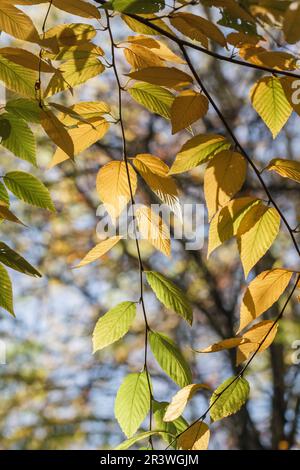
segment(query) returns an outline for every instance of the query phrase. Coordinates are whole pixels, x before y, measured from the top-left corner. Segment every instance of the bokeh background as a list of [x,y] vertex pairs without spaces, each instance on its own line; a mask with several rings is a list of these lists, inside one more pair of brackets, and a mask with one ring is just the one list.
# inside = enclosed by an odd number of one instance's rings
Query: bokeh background
[[[112,306],[123,300],[137,300],[139,287],[136,253],[133,242],[124,241],[98,262],[78,270],[70,269],[97,242],[96,225],[100,221],[95,212],[100,202],[95,190],[95,179],[100,167],[112,159],[121,159],[121,143],[118,126],[113,125],[104,139],[76,158],[76,165],[66,162],[51,170],[47,170],[54,148],[39,128],[33,126],[38,139],[38,155],[39,169],[34,170],[1,147],[1,170],[23,169],[39,175],[50,189],[58,212],[53,214],[13,201],[13,210],[28,227],[17,226],[6,222],[1,225],[1,238],[22,253],[42,271],[44,277],[36,279],[13,273],[16,319],[1,311],[0,339],[6,343],[8,363],[0,366],[0,449],[104,449],[113,447],[124,439],[113,413],[114,397],[123,377],[130,371],[139,371],[143,363],[143,317],[139,315],[130,333],[122,340],[103,352],[92,355],[91,333],[98,318]],[[186,291],[193,305],[195,322],[192,329],[160,305],[150,291],[146,291],[146,304],[152,327],[173,336],[192,365],[195,381],[207,383],[213,388],[235,372],[234,355],[229,352],[222,352],[211,355],[193,355],[191,348],[201,348],[216,340],[232,336],[236,328],[241,294],[246,286],[235,242],[231,241],[220,248],[207,261],[207,236],[203,248],[196,251],[186,251],[181,241],[172,241],[172,258],[168,259],[143,243],[143,254],[146,265],[167,275]],[[293,363],[293,341],[300,339],[300,310],[295,298],[289,305],[274,345],[255,359],[247,373],[252,390],[249,402],[238,414],[212,426],[211,449],[300,448],[300,382],[299,365]],[[271,158],[280,157],[292,159],[299,157],[299,117],[294,115],[276,141],[251,107],[248,96],[250,86],[262,74],[244,68],[219,62],[198,53],[193,55],[194,64],[253,159],[262,169]],[[170,164],[189,135],[185,131],[172,137],[169,122],[151,114],[124,95],[124,113],[130,155],[149,153],[159,156]],[[117,116],[117,88],[112,74],[109,70],[80,87],[57,98],[62,104],[72,104],[80,100],[101,100],[109,102]],[[270,174],[265,176],[269,186],[292,226],[299,222],[299,189],[295,183]],[[283,229],[272,249],[259,263],[252,275],[277,265],[299,270],[298,260]],[[203,203],[203,166],[177,178],[182,203]],[[178,388],[161,371],[150,354],[150,364],[156,399],[168,401]],[[208,132],[223,133],[223,127],[211,110],[205,119],[193,127],[193,133]],[[209,395],[202,393],[193,400],[186,411],[187,419],[192,420],[201,415],[207,406]],[[78,22],[82,20],[53,8],[47,24],[48,29],[60,22]],[[241,195],[253,194],[265,197],[250,171]],[[47,5],[25,8],[40,29]],[[112,22],[117,41],[133,33],[115,17]],[[110,54],[107,32],[99,31],[95,42]],[[156,202],[140,180],[139,201]],[[128,73],[129,68],[120,49],[118,56],[119,72]],[[268,37],[269,47],[276,47],[276,31],[274,38]],[[1,32],[0,40],[2,45],[8,44],[9,38]],[[273,318],[278,310],[276,305],[266,316]],[[1,100],[12,95],[2,88]],[[207,235],[207,216],[203,232]]]

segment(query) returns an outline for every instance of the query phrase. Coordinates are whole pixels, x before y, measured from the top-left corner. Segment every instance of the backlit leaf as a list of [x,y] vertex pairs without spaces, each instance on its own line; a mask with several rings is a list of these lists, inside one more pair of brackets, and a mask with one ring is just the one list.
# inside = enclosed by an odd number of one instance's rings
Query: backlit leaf
[[226,46],[226,40],[223,34],[219,28],[212,22],[202,17],[195,15],[191,13],[183,12],[173,14],[170,20],[172,25],[173,26],[186,36],[201,42],[207,47],[207,42],[202,38],[204,37],[208,38],[216,42],[222,46]]
[[4,309],[14,316],[13,297],[12,284],[9,276],[6,269],[0,263],[0,307]]
[[151,400],[149,387],[146,370],[143,372],[130,374],[125,378],[120,387],[117,394],[115,404],[115,415],[121,428],[125,435],[129,438],[133,436],[144,420],[148,413],[150,408],[150,400]]
[[181,387],[183,387],[191,383],[192,377],[190,369],[186,361],[172,339],[163,334],[152,331],[149,334],[149,339],[152,352],[160,366],[171,379]]
[[39,41],[39,36],[37,31],[32,21],[29,16],[16,7],[10,2],[5,0],[1,0],[0,9],[0,30],[1,30],[14,37],[21,40],[38,43]]
[[239,226],[237,234],[238,245],[245,275],[247,277],[251,269],[267,251],[272,245],[278,234],[280,226],[280,217],[277,211],[273,208],[268,207],[261,203],[255,205],[246,213]]
[[141,238],[148,241],[151,244],[158,250],[167,256],[170,256],[171,252],[170,234],[169,229],[161,217],[157,214],[149,207],[141,205],[137,208],[135,213],[138,227]]
[[226,138],[220,135],[208,134],[202,134],[192,138],[185,143],[176,157],[169,174],[183,173],[197,166],[206,162],[216,154],[222,150],[228,149],[230,145]]
[[7,188],[17,197],[21,200],[25,202],[41,208],[49,209],[51,211],[55,211],[55,208],[51,199],[50,193],[44,184],[31,174],[20,171],[13,171],[5,174],[4,178],[4,182]]
[[41,274],[28,262],[20,255],[3,242],[0,242],[0,262],[13,269],[19,272],[32,276],[37,277],[41,277]]
[[[131,165],[126,166],[126,163],[122,161],[111,161],[99,170],[97,177],[97,191],[100,198],[104,204],[107,211],[114,221],[118,218],[121,213],[131,199],[131,189],[133,197],[137,187],[137,175]],[[128,179],[130,179],[130,185]]]
[[123,302],[111,309],[99,319],[93,332],[93,352],[100,350],[123,337],[128,331],[136,315],[136,304],[133,302],[126,301],[128,302]]
[[192,450],[196,451],[207,450],[209,443],[210,435],[210,431],[206,423],[202,421],[193,424],[182,434],[178,437],[178,449],[187,450]]
[[210,220],[214,216],[216,212],[228,202],[241,188],[245,180],[247,167],[244,157],[239,153],[227,150],[225,150],[217,154],[209,163],[205,172],[204,179],[204,192]]
[[166,118],[166,119],[170,119],[171,106],[174,100],[174,95],[164,88],[146,83],[137,83],[127,90],[134,100],[145,107],[149,110]]
[[272,160],[271,161],[266,168],[269,171],[274,171],[283,177],[288,178],[297,182],[300,183],[300,162],[292,160],[285,159],[281,159],[277,158]]
[[250,386],[246,379],[242,377],[237,378],[233,376],[228,379],[219,386],[214,392],[211,398],[210,403],[211,408],[210,411],[211,420],[216,421],[236,413],[245,403],[247,401],[250,390]]
[[245,293],[241,304],[239,332],[273,305],[283,293],[286,289],[294,272],[283,269],[272,269],[261,273],[250,283]]
[[22,96],[29,98],[35,99],[35,84],[38,77],[37,72],[33,71],[15,63],[10,61],[3,56],[0,55],[0,78],[5,84],[7,88],[17,93]]
[[53,0],[53,5],[60,9],[69,13],[83,17],[100,19],[101,16],[99,11],[95,6],[90,3],[83,0],[76,0],[76,2],[73,0]]
[[168,308],[179,314],[181,316],[191,325],[192,324],[193,316],[192,308],[184,292],[179,288],[175,284],[160,273],[151,271],[147,271],[146,274],[147,280],[158,299]]
[[250,95],[251,101],[254,108],[261,117],[272,133],[274,139],[275,138],[287,121],[291,114],[292,108],[286,97],[280,78],[269,76],[261,79],[251,88]]
[[87,254],[77,266],[74,267],[78,268],[84,266],[98,260],[118,243],[122,237],[118,236],[114,236],[110,238],[103,241],[98,244],[91,250],[90,250]]
[[27,124],[25,120],[15,116],[10,113],[5,113],[0,116],[0,126],[3,121],[9,124],[9,131],[7,135],[2,137],[1,144],[4,147],[14,154],[14,155],[35,165],[36,165],[36,145],[34,136],[30,128]]
[[187,404],[191,399],[197,391],[210,388],[206,385],[202,384],[191,384],[186,386],[177,392],[173,397],[171,402],[168,407],[164,416],[164,421],[168,422],[176,420],[180,416],[181,416]]
[[[252,353],[256,352],[260,353],[267,349],[271,345],[274,340],[277,333],[278,327],[278,323],[268,320],[259,323],[255,325],[246,332],[242,337],[245,341],[240,344],[237,348],[236,359],[236,364],[238,365],[247,360]],[[261,346],[259,348],[260,342]]]

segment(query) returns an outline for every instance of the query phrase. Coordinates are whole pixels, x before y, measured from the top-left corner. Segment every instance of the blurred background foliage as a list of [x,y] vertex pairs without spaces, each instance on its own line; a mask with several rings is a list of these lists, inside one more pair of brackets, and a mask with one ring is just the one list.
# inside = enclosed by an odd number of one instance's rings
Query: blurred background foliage
[[[12,206],[14,211],[28,227],[13,225],[8,222],[1,224],[2,237],[37,266],[43,274],[42,279],[31,279],[13,272],[16,319],[1,311],[0,339],[6,343],[8,363],[0,366],[0,449],[102,449],[114,447],[124,438],[113,415],[114,396],[125,374],[139,369],[143,361],[144,322],[140,314],[131,332],[122,340],[103,352],[92,355],[91,334],[98,317],[121,300],[136,300],[139,291],[137,263],[133,242],[125,241],[96,263],[79,270],[70,269],[97,241],[96,226],[100,219],[96,214],[99,201],[95,188],[95,179],[100,167],[112,159],[121,159],[121,142],[118,126],[113,125],[104,139],[76,158],[76,165],[69,161],[47,171],[54,150],[45,135],[38,134],[38,158],[39,168],[36,172],[49,187],[57,210],[56,214],[30,207],[15,200]],[[234,355],[229,351],[208,355],[194,355],[190,347],[199,349],[217,340],[233,336],[237,323],[239,304],[245,282],[235,242],[225,243],[207,262],[207,240],[199,251],[186,251],[182,242],[172,241],[172,259],[166,258],[143,243],[143,252],[146,266],[167,275],[186,291],[193,305],[195,322],[191,330],[173,314],[163,309],[150,291],[145,292],[151,325],[175,338],[191,363],[195,381],[208,383],[213,389],[235,371]],[[292,342],[300,338],[299,305],[293,300],[289,305],[274,344],[251,364],[246,376],[252,385],[251,399],[241,412],[215,425],[210,448],[257,449],[270,448],[275,449],[300,448],[300,381],[299,366],[292,363]],[[207,85],[246,148],[262,169],[271,158],[280,157],[292,159],[299,156],[299,117],[293,117],[275,141],[249,103],[248,92],[252,83],[261,76],[259,72],[214,60],[206,56],[193,53],[194,61]],[[124,111],[130,155],[149,153],[159,156],[170,164],[188,135],[184,132],[171,137],[170,124],[158,116],[151,115],[126,95]],[[68,105],[83,99],[107,101],[113,108],[113,114],[117,115],[117,93],[113,74],[109,71],[74,91],[74,96],[65,94],[62,103]],[[298,184],[270,173],[266,176],[270,190],[286,214],[296,227],[300,209]],[[270,253],[262,259],[253,275],[277,265],[298,269],[297,261],[286,233],[282,231]],[[203,168],[199,167],[178,177],[181,202],[203,203]],[[150,355],[150,365],[158,400],[168,400],[176,391],[176,386],[163,374]],[[222,126],[211,110],[205,119],[195,126],[194,132],[223,133]],[[7,171],[17,168],[32,171],[27,162],[19,161],[1,147],[1,167]],[[194,421],[207,407],[207,397],[203,394],[193,401],[187,411],[187,417]],[[70,22],[79,19],[53,8],[48,21],[48,28],[60,22]],[[27,9],[40,29],[45,14],[46,4]],[[242,195],[252,193],[264,197],[250,171]],[[114,18],[113,27],[118,41],[130,35],[131,31]],[[107,33],[99,31],[95,42],[109,52]],[[152,197],[140,180],[139,200],[151,201]],[[120,49],[117,61],[123,73],[129,73],[129,68]],[[284,296],[273,309],[272,316],[284,301]],[[8,37],[3,33],[0,38],[2,43],[7,45]],[[278,38],[269,38],[270,48]],[[204,232],[208,230],[206,217]]]

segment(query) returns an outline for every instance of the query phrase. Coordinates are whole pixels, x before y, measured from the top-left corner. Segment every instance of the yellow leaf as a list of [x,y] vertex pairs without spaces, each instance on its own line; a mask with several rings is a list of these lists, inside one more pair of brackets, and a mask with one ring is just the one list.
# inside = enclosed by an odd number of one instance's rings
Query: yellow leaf
[[270,51],[262,47],[246,44],[240,48],[239,53],[240,56],[249,62],[258,65],[265,66],[273,68],[280,70],[295,70],[296,68],[297,59],[293,55],[286,52],[276,51]]
[[[99,118],[98,121],[92,120],[91,124],[81,124],[77,127],[68,130],[67,132],[73,143],[74,149],[74,157],[102,138],[105,135],[109,128],[109,123],[104,119]],[[64,161],[70,158],[62,149],[58,148],[55,153],[51,162],[49,166],[51,168]]]
[[[70,112],[64,112],[62,109],[62,113],[59,116],[59,118],[66,126],[77,125],[80,117],[86,120],[100,118],[105,114],[109,114],[111,110],[109,105],[107,103],[99,101],[100,102],[80,102],[69,107]],[[78,118],[75,116],[78,115]]]
[[187,85],[193,82],[192,77],[180,70],[173,67],[148,67],[128,74],[131,78],[152,84],[154,85],[165,86],[168,88],[172,88],[177,89]]
[[60,46],[70,46],[77,45],[88,42],[95,37],[97,32],[93,26],[88,24],[80,23],[71,23],[69,24],[60,24],[50,29],[46,32],[44,36],[44,41],[46,45],[48,40],[52,44],[53,42],[56,43],[57,48]]
[[212,252],[224,242],[236,235],[240,223],[242,219],[253,204],[257,204],[259,200],[252,197],[243,197],[231,201],[222,208],[215,215],[210,224],[209,235],[208,258]]
[[64,125],[50,110],[46,109],[41,109],[40,116],[41,120],[41,124],[43,128],[46,133],[54,143],[68,155],[68,157],[73,158],[74,156],[74,145],[73,141]]
[[155,66],[164,67],[164,61],[150,50],[138,44],[134,44],[129,47],[124,48],[124,54],[127,61],[132,67],[135,70],[143,69],[148,67]]
[[269,171],[274,171],[283,177],[288,178],[297,182],[300,183],[300,162],[292,160],[284,159],[273,159],[268,165],[266,168]]
[[104,56],[104,50],[98,46],[97,46],[92,43],[88,42],[89,43],[80,43],[76,45],[70,46],[65,46],[59,47],[59,51],[51,52],[43,49],[42,56],[52,60],[87,59],[91,57],[96,56]]
[[180,93],[180,95],[176,97],[174,101],[171,109],[171,113],[172,133],[174,134],[188,127],[193,123],[204,116],[207,113],[209,104],[207,99],[204,95],[191,90],[187,90]]
[[93,262],[99,259],[118,243],[119,241],[122,237],[120,236],[115,236],[113,237],[105,240],[96,245],[93,249],[88,252],[87,254],[77,266],[74,267],[78,268],[84,266]]
[[209,443],[210,436],[210,432],[208,426],[204,422],[200,421],[195,423],[180,435],[178,439],[178,448],[184,450],[193,450],[198,451],[203,450],[207,450]]
[[40,40],[39,35],[30,17],[10,3],[11,2],[5,0],[1,0],[0,9],[0,29],[10,35],[18,39],[30,42],[39,43]]
[[194,395],[198,390],[203,389],[209,389],[208,385],[202,384],[191,384],[186,386],[177,392],[173,397],[171,402],[168,406],[165,414],[163,420],[166,422],[174,421],[180,416],[181,416],[188,402]]
[[227,203],[241,188],[245,180],[247,167],[244,157],[239,153],[228,150],[226,150],[217,154],[211,161],[207,167],[204,177],[204,192],[210,220],[217,211]]
[[[97,191],[100,198],[104,204],[107,211],[113,220],[114,222],[118,217],[131,199],[130,185],[129,184],[127,170],[125,162],[117,161],[111,161],[98,171],[97,180]],[[128,169],[132,192],[132,197],[135,194],[137,186],[137,176],[131,165],[128,165]]]
[[148,207],[144,206],[140,206],[136,211],[136,218],[140,234],[142,239],[148,240],[156,249],[160,251],[167,256],[170,256],[171,250],[170,235],[169,230],[165,223],[163,222],[162,218]]
[[88,80],[102,73],[105,69],[104,65],[101,62],[97,57],[91,57],[87,59],[83,59],[69,60],[64,62],[59,71],[53,75],[48,85],[44,95],[46,97],[51,96],[55,94],[86,82]]
[[239,47],[240,47],[246,44],[256,45],[257,43],[263,39],[262,37],[257,35],[244,33],[240,31],[238,32],[229,33],[226,38],[227,42],[234,46]]
[[52,73],[56,72],[55,67],[41,59],[39,57],[24,49],[10,47],[0,48],[0,55],[7,58],[7,59],[28,69],[31,69],[37,71],[41,70],[41,72],[48,73]]
[[257,350],[260,343],[265,340],[259,349],[258,353],[260,353],[267,349],[273,342],[277,333],[278,327],[278,322],[274,326],[274,321],[267,320],[259,323],[255,325],[241,337],[247,341],[238,346],[236,356],[236,364],[239,365],[240,364],[249,358],[249,356]]
[[260,273],[249,285],[244,295],[242,302],[240,313],[240,323],[238,333],[246,327],[250,323],[271,307],[283,293],[288,285],[293,274],[293,272],[285,269],[274,269]]
[[100,19],[101,17],[99,10],[95,6],[88,2],[81,0],[76,0],[76,2],[73,0],[53,0],[53,5],[58,8],[69,13],[83,17],[88,18],[93,18]]
[[178,154],[170,170],[169,174],[176,174],[185,172],[203,163],[205,163],[216,154],[222,150],[230,148],[230,143],[226,139],[226,138],[220,135],[208,134],[202,134],[192,138],[185,143]]
[[287,121],[291,114],[292,108],[286,97],[282,84],[281,79],[271,76],[260,79],[252,88],[250,94],[251,101],[254,108],[261,117],[272,133],[274,139],[275,138]]
[[149,154],[138,154],[133,160],[133,164],[150,188],[163,202],[169,206],[181,221],[182,217],[180,203],[179,203],[177,187],[175,182],[169,175],[168,177],[169,167],[164,162],[157,157]]
[[[126,15],[121,15],[122,20],[126,23],[129,28],[133,31],[140,34],[152,35],[157,36],[158,32],[149,26],[145,25],[139,21]],[[154,14],[139,14],[140,17],[147,19],[151,19],[151,23],[159,27],[163,30],[169,33],[172,33],[172,30],[165,24],[163,20],[159,18]]]
[[278,213],[274,208],[270,208],[260,203],[255,205],[246,213],[239,226],[237,234],[238,245],[245,275],[246,278],[252,268],[268,250],[276,238],[279,231],[280,223],[280,217]]
[[150,38],[146,36],[141,35],[137,36],[129,36],[125,42],[142,46],[149,49],[162,60],[168,61],[181,64],[185,64],[185,61],[168,48],[164,43],[156,39]]
[[203,353],[207,353],[218,352],[223,350],[230,349],[237,347],[238,345],[244,341],[243,338],[229,338],[213,344],[201,350],[196,350],[196,352]]
[[171,16],[170,21],[173,26],[185,35],[191,38],[199,41],[205,45],[206,48],[208,45],[202,37],[208,38],[216,42],[220,45],[224,47],[226,46],[226,40],[223,34],[220,30],[215,24],[208,20],[199,16],[195,15],[191,13],[184,13],[180,12],[175,14]]

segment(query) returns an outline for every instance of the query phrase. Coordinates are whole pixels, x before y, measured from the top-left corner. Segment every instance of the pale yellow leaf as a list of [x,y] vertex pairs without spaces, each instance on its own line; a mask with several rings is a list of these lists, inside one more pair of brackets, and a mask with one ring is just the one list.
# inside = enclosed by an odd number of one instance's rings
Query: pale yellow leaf
[[173,397],[171,402],[168,406],[163,420],[166,422],[174,421],[180,416],[181,416],[187,404],[197,391],[201,389],[209,389],[208,385],[202,384],[191,384],[186,386],[177,392]]
[[300,183],[300,162],[292,160],[285,159],[281,159],[277,158],[272,160],[271,161],[266,168],[266,169],[270,171],[274,171],[283,177],[288,178],[297,182]]
[[76,267],[77,268],[84,266],[93,262],[99,259],[118,243],[122,237],[120,236],[115,236],[113,237],[105,240],[96,245],[93,249],[89,251],[85,257],[82,260]]
[[242,219],[253,204],[257,204],[259,200],[252,197],[243,197],[231,201],[222,208],[215,215],[211,221],[209,231],[208,257],[217,248],[224,242],[236,235],[240,223]]
[[240,323],[238,333],[246,327],[250,323],[271,307],[283,293],[287,287],[294,272],[283,269],[274,269],[260,273],[249,285],[244,295],[241,306],[240,315]]
[[[99,118],[97,121],[92,120],[91,124],[81,124],[77,127],[67,130],[68,134],[73,143],[74,149],[74,157],[80,153],[102,138],[105,135],[109,128],[109,123],[104,119]],[[58,148],[55,153],[51,162],[48,168],[51,168],[64,161],[70,157],[62,149]]]
[[1,0],[0,7],[0,30],[5,32],[10,35],[18,39],[30,42],[39,43],[40,38],[38,33],[32,21],[29,16],[9,2],[5,0]]
[[191,90],[187,90],[180,93],[180,95],[176,97],[174,101],[171,109],[171,113],[172,133],[174,134],[188,127],[193,123],[204,116],[207,113],[209,104],[207,99],[204,95]]
[[185,172],[203,163],[205,163],[216,154],[222,150],[230,148],[230,143],[226,139],[226,138],[220,135],[208,134],[202,134],[192,138],[185,143],[178,154],[170,170],[169,174],[176,174]]
[[43,40],[46,46],[48,41],[51,46],[56,46],[57,48],[60,46],[72,46],[76,45],[85,44],[90,41],[96,36],[97,32],[93,26],[88,24],[82,23],[71,23],[67,24],[63,23],[57,25],[45,32],[43,36]]
[[148,240],[156,249],[160,251],[167,256],[170,256],[171,250],[170,235],[169,230],[162,218],[148,207],[144,206],[139,206],[136,212],[136,218],[140,234],[142,239]]
[[204,179],[204,192],[209,216],[209,220],[214,216],[216,212],[228,202],[241,188],[245,180],[247,167],[244,157],[239,153],[228,150],[226,150],[217,154],[209,163],[205,172]]
[[74,158],[74,144],[72,139],[68,131],[62,122],[48,109],[41,109],[40,113],[41,123],[43,128],[46,133],[55,144],[69,156],[67,157]]
[[95,6],[90,3],[83,0],[53,0],[53,5],[58,8],[69,13],[83,17],[88,18],[93,18],[100,19],[101,17],[99,10]]
[[138,45],[145,47],[149,49],[162,60],[168,61],[181,64],[184,64],[185,62],[181,57],[176,54],[167,46],[162,42],[156,39],[141,35],[136,36],[129,36],[125,42]]
[[105,67],[97,57],[91,57],[87,59],[71,59],[63,63],[58,72],[53,75],[45,91],[44,97],[48,97],[65,90],[77,86],[102,73],[105,69]]
[[203,450],[207,450],[209,443],[210,436],[210,432],[208,426],[204,422],[200,421],[195,423],[180,435],[178,439],[178,449],[187,450],[193,450],[198,451]]
[[269,76],[260,79],[251,89],[250,94],[251,101],[254,108],[261,117],[272,133],[274,139],[276,137],[291,115],[292,108],[286,97],[281,81],[281,79],[273,76]]
[[250,355],[256,351],[261,343],[262,343],[258,351],[260,353],[267,349],[271,345],[274,340],[277,333],[278,328],[278,324],[273,321],[267,320],[259,323],[255,325],[246,332],[242,337],[247,342],[242,343],[237,347],[236,358],[236,364],[238,365],[248,359]]
[[138,154],[133,160],[133,164],[150,188],[164,203],[168,205],[173,212],[177,215],[180,220],[182,219],[181,208],[178,196],[177,186],[174,180],[169,175],[168,177],[169,168],[162,160],[155,156],[148,154]]
[[234,348],[244,341],[243,338],[229,338],[213,344],[201,350],[196,350],[196,352],[201,353],[208,353],[217,352],[225,350]]
[[[109,114],[111,110],[109,105],[106,103],[101,101],[97,102],[83,102],[85,101],[74,104],[68,108],[72,113],[62,111],[58,118],[67,126],[77,125],[80,117],[86,120],[100,118],[105,114]],[[78,115],[78,118],[75,116]]]
[[246,278],[252,268],[269,249],[278,235],[280,224],[280,216],[276,210],[260,203],[253,206],[246,214],[240,224],[237,235],[238,245],[245,275]]
[[[123,210],[131,199],[131,189],[133,197],[137,187],[137,176],[131,165],[126,166],[125,162],[121,161],[111,161],[99,170],[97,177],[97,191],[100,198],[104,204],[106,209],[114,222],[117,219]],[[130,185],[128,179],[128,174],[129,172]]]
[[142,69],[153,66],[164,67],[164,61],[157,55],[147,48],[142,46],[138,44],[132,44],[124,49],[124,55],[128,63],[132,66],[133,70],[137,70]]

